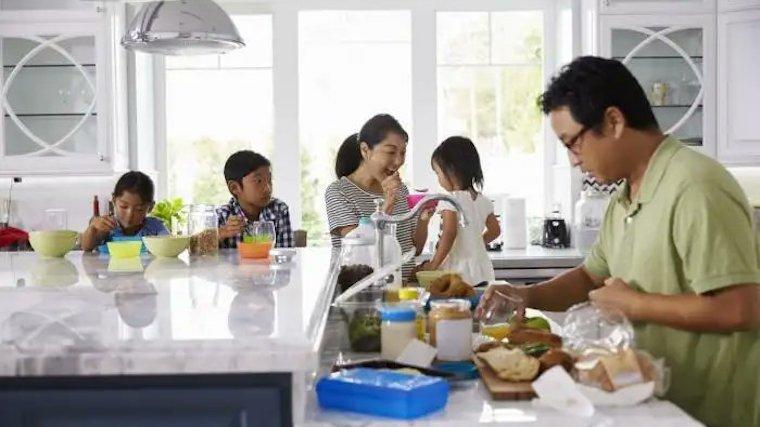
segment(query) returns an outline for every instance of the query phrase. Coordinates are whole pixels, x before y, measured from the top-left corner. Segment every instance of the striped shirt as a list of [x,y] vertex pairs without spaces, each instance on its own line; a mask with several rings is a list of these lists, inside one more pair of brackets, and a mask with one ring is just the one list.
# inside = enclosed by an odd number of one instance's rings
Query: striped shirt
[[[294,246],[294,234],[291,225],[288,206],[282,201],[273,197],[269,204],[260,212],[258,221],[270,221],[274,223],[276,237],[274,246],[278,248]],[[228,203],[217,208],[216,212],[219,227],[223,227],[231,216],[247,217],[235,197],[232,197]],[[226,239],[220,240],[220,248],[236,248],[238,242],[242,240],[245,234],[252,234],[253,230],[253,221],[248,221],[245,227],[239,235]]]
[[[341,243],[340,237],[333,234],[333,230],[343,227],[358,225],[360,218],[364,216],[369,217],[376,211],[374,200],[383,196],[368,192],[360,188],[346,177],[342,177],[329,185],[325,194],[326,209],[333,247],[340,247]],[[398,224],[396,234],[397,239],[404,253],[414,249],[413,235],[417,218],[412,218],[408,220]],[[409,212],[406,197],[409,193],[408,188],[402,184],[400,195],[396,200],[393,209],[392,215],[401,215]],[[411,262],[403,265],[402,274],[406,280],[415,264]]]

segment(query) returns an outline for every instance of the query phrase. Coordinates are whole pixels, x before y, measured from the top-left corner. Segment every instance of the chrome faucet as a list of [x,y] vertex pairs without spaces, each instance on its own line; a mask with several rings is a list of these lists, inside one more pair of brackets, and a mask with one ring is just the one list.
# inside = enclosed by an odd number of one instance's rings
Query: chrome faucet
[[375,249],[377,260],[377,269],[381,268],[385,265],[384,254],[384,243],[383,239],[387,224],[400,223],[416,216],[428,202],[439,200],[446,201],[452,204],[459,215],[459,222],[462,227],[466,227],[469,223],[467,216],[459,202],[451,196],[446,194],[431,194],[426,196],[418,202],[416,206],[407,213],[402,215],[397,215],[391,216],[382,211],[382,206],[384,202],[382,198],[375,199],[376,210],[370,217],[375,230]]

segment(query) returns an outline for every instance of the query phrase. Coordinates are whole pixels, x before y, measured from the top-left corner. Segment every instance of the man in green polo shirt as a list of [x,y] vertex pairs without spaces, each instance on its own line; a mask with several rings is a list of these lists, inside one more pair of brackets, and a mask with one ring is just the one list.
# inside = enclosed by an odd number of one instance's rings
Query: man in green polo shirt
[[[623,187],[611,200],[597,241],[583,264],[546,282],[528,287],[501,286],[498,290],[520,294],[530,307],[559,312],[587,299],[600,306],[621,309],[635,325],[637,345],[658,357],[664,357],[672,371],[671,387],[666,397],[709,426],[760,426],[760,258],[757,235],[748,201],[735,180],[720,164],[662,133],[640,85],[621,62],[595,57],[581,57],[568,64],[553,78],[538,102],[558,137],[569,152],[571,163],[606,183],[626,179]],[[483,299],[480,310],[489,304],[492,287]]]

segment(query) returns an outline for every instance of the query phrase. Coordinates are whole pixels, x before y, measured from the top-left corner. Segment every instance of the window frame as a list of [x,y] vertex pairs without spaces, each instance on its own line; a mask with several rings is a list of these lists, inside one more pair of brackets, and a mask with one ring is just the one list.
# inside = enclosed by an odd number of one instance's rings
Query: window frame
[[[246,2],[236,1],[219,1],[220,5],[230,14],[272,14],[272,60],[274,125],[272,163],[277,197],[287,201],[290,208],[292,225],[296,229],[301,227],[300,161],[292,162],[300,157],[299,98],[299,28],[298,17],[300,11],[331,10],[405,10],[411,13],[412,54],[411,97],[412,124],[411,147],[407,156],[409,175],[415,187],[437,188],[436,178],[429,166],[429,159],[438,141],[437,68],[436,12],[492,12],[528,10],[542,10],[544,19],[544,57],[542,67],[544,82],[548,80],[556,68],[557,56],[557,10],[560,6],[551,0],[536,0],[528,2],[521,0],[430,0],[314,0],[303,1],[283,0],[251,0]],[[156,55],[153,64],[153,83],[155,144],[159,195],[165,195],[168,187],[166,182],[167,156],[165,97],[166,68],[163,57]],[[554,200],[554,171],[557,161],[556,139],[544,119],[544,210],[548,211]]]

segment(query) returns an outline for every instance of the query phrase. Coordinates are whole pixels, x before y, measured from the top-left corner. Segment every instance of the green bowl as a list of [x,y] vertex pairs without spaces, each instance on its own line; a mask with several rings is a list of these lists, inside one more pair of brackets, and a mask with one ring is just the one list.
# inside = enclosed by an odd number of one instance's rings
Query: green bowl
[[447,270],[433,270],[429,271],[420,271],[416,273],[416,277],[419,285],[424,288],[428,290],[430,284],[435,280],[444,275],[449,274],[457,274],[457,271]]
[[157,257],[176,257],[188,247],[190,238],[186,236],[151,236],[142,238],[149,252]]
[[29,233],[29,240],[31,245],[35,252],[44,257],[57,258],[63,257],[67,253],[74,248],[78,236],[77,232],[69,230],[51,230],[47,231],[33,231]]
[[142,241],[114,241],[112,242],[107,242],[108,250],[111,258],[119,259],[134,258],[139,257],[142,247]]

